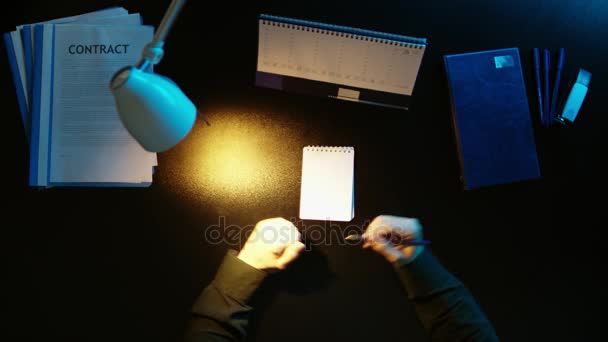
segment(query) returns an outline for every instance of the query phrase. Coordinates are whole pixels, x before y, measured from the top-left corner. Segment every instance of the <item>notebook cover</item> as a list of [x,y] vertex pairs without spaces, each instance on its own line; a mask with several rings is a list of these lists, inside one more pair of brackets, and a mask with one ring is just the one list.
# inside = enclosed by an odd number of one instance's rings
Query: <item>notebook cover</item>
[[470,189],[531,179],[540,177],[536,147],[519,53],[517,48],[505,49],[443,56],[451,99],[453,124],[457,140],[462,179],[465,189]]

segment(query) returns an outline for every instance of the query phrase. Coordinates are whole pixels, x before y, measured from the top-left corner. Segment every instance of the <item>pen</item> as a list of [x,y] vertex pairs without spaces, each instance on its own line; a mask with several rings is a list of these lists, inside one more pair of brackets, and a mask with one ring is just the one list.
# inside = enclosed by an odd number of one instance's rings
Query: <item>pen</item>
[[559,91],[560,81],[562,69],[564,64],[565,54],[565,49],[560,47],[558,59],[556,67],[556,71],[555,82],[552,96],[552,100],[550,113],[549,124],[550,125],[556,117],[557,103]]
[[540,65],[540,57],[539,48],[535,48],[533,49],[534,57],[534,64],[535,72],[537,87],[537,92],[539,107],[539,112],[541,125],[542,125],[544,121],[543,104],[542,92],[541,88]]
[[[402,240],[398,239],[400,240],[394,243],[397,245],[406,246],[424,246],[429,245],[432,243],[428,240],[418,239],[414,239]],[[345,237],[345,240],[350,241],[358,241],[365,240],[365,236],[358,234],[352,234]]]
[[548,127],[550,123],[549,120],[550,110],[549,103],[550,83],[549,85],[550,75],[549,77],[550,69],[550,53],[548,49],[544,49],[544,54],[543,67],[544,77],[543,108],[545,109],[543,126]]

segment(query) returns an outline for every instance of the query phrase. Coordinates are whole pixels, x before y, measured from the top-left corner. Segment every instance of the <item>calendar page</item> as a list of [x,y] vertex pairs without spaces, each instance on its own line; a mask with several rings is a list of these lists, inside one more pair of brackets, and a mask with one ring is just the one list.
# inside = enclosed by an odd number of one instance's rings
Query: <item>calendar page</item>
[[259,25],[258,71],[373,90],[411,96],[426,46],[424,39],[388,34],[339,26],[292,20],[284,22],[267,18],[260,18]]

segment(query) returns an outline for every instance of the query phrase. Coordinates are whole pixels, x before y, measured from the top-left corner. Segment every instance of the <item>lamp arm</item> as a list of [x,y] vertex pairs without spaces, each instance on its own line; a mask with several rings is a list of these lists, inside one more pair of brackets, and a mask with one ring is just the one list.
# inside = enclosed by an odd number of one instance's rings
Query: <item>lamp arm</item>
[[186,2],[186,0],[172,0],[172,1],[155,33],[154,40],[147,44],[142,53],[142,58],[138,64],[138,69],[142,70],[146,69],[151,65],[156,65],[162,60],[164,53],[163,46],[168,34],[179,14]]

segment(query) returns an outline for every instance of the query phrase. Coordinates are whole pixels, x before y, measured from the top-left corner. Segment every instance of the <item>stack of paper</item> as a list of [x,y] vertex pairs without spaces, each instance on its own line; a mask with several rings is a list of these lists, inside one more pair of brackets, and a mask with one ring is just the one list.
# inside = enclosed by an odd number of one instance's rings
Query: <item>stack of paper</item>
[[43,187],[56,186],[149,186],[152,182],[153,169],[157,164],[156,154],[144,150],[129,134],[121,123],[109,85],[112,76],[123,67],[137,63],[146,44],[152,40],[154,31],[153,27],[142,25],[140,14],[131,14],[124,8],[116,7],[40,23],[18,26],[15,31],[3,34],[10,63],[25,133],[30,143],[30,185]]

